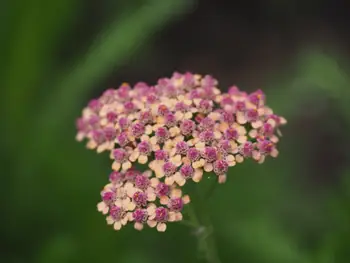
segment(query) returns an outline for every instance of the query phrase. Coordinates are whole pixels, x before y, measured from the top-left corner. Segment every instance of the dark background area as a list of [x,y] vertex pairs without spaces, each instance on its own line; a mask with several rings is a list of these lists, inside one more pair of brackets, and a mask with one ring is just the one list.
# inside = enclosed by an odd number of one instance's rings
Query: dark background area
[[234,84],[249,92],[260,88],[266,92],[268,105],[288,120],[279,148],[280,156],[261,165],[246,162],[231,169],[227,183],[218,188],[207,205],[213,220],[219,255],[223,262],[250,263],[344,263],[350,261],[350,163],[349,154],[350,138],[350,62],[350,4],[346,1],[323,0],[319,1],[256,0],[250,1],[198,0],[135,0],[131,1],[61,0],[6,0],[0,2],[0,78],[2,119],[0,137],[1,175],[0,262],[101,262],[105,261],[126,262],[202,262],[197,254],[196,239],[192,232],[184,226],[174,224],[162,235],[150,228],[139,233],[130,227],[116,232],[105,224],[105,219],[96,210],[100,190],[106,182],[110,167],[106,157],[87,150],[75,140],[75,121],[90,98],[98,96],[108,87],[117,87],[124,81],[134,84],[140,80],[153,84],[161,77],[170,75],[175,71],[211,74],[217,78],[223,91]]

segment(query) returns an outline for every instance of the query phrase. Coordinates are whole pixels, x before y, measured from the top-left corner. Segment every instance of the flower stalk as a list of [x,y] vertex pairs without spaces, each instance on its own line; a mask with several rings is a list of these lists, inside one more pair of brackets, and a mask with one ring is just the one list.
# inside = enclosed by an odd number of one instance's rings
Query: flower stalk
[[196,195],[197,199],[196,199],[198,206],[195,207],[195,203],[193,202],[189,205],[187,210],[189,221],[188,225],[195,228],[195,234],[198,240],[198,252],[200,256],[204,258],[209,263],[222,263],[218,255],[214,234],[214,230],[209,211],[208,207],[205,206],[207,200],[212,194],[214,192],[215,184],[212,184],[209,189],[203,197],[201,192],[197,191]]

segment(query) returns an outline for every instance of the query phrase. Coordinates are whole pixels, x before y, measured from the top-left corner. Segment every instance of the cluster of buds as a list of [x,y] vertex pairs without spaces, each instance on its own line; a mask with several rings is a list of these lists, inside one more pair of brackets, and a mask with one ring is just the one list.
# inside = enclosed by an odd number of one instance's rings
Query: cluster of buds
[[[200,182],[204,173],[214,173],[219,183],[225,183],[229,168],[250,158],[262,164],[267,156],[277,157],[278,153],[276,146],[278,142],[279,127],[286,123],[285,119],[275,114],[265,103],[265,94],[260,90],[248,94],[240,90],[235,86],[230,87],[227,93],[222,93],[218,87],[218,81],[209,75],[203,76],[188,73],[182,74],[174,73],[172,77],[159,79],[157,85],[151,86],[141,82],[132,87],[124,82],[118,89],[107,89],[99,99],[93,99],[83,111],[82,117],[77,120],[77,140],[87,140],[87,147],[98,152],[108,151],[112,160],[113,178],[102,192],[102,201],[97,208],[105,214],[109,213],[107,221],[114,224],[115,230],[129,222],[134,220],[136,229],[141,229],[146,221],[149,226],[156,226],[159,231],[165,231],[167,221],[178,221],[182,219],[181,209],[184,204],[189,202],[189,196],[183,197],[180,188],[190,181]],[[135,163],[147,165],[150,170],[142,174],[132,169]],[[160,188],[165,189],[163,195],[158,194]],[[179,207],[175,209],[172,204],[177,202]]]
[[129,222],[133,222],[135,229],[142,230],[145,223],[151,227],[157,227],[157,230],[162,232],[166,230],[166,223],[178,221],[182,220],[183,216],[181,212],[185,204],[189,203],[190,200],[188,195],[183,195],[181,190],[174,185],[170,186],[162,182],[157,178],[152,176],[152,171],[149,170],[142,173],[132,168],[125,172],[119,172],[113,171],[109,176],[110,183],[106,185],[101,193],[102,200],[97,206],[98,210],[104,214],[108,214],[107,219],[107,224],[113,224],[114,229],[118,230]]

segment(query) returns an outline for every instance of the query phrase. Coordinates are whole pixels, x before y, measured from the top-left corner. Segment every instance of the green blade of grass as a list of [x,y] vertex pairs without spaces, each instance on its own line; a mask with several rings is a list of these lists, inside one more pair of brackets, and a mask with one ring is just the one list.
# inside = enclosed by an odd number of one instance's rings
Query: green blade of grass
[[61,129],[65,126],[69,126],[74,125],[73,121],[68,119],[76,111],[79,101],[91,88],[108,74],[119,66],[145,42],[149,38],[169,20],[176,14],[185,11],[190,5],[191,1],[175,0],[163,0],[165,1],[152,0],[135,11],[119,19],[109,26],[106,31],[101,34],[84,58],[80,60],[77,64],[62,77],[58,81],[54,87],[51,95],[43,106],[43,114],[38,117],[37,121],[37,125],[46,135],[42,143],[49,147],[51,141],[59,134]]

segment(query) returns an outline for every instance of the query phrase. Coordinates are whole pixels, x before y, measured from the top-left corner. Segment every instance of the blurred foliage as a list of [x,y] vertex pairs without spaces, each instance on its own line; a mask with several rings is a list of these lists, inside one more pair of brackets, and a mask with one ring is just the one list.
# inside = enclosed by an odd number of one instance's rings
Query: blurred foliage
[[[184,16],[194,5],[193,1],[179,0],[148,0],[107,2],[105,13],[110,15],[96,27],[100,32],[87,37],[89,45],[62,60],[60,50],[71,45],[67,37],[82,16],[85,2],[76,0],[47,1],[39,0],[14,0],[0,3],[0,48],[1,104],[4,114],[1,132],[1,162],[3,167],[1,188],[2,212],[0,234],[3,241],[0,256],[0,262],[98,262],[114,260],[118,262],[198,262],[194,234],[183,226],[173,226],[163,235],[149,229],[139,233],[130,228],[117,233],[106,226],[104,218],[95,211],[100,189],[105,183],[110,168],[105,156],[97,156],[74,141],[75,133],[74,120],[81,108],[107,76],[116,72],[133,56],[144,50],[148,42],[173,19]],[[350,82],[349,65],[344,64],[341,54],[334,49],[327,53],[313,46],[303,48],[291,63],[291,69],[273,73],[265,84],[269,104],[290,121],[285,128],[280,150],[281,156],[276,160],[269,160],[262,166],[248,162],[233,169],[226,184],[219,187],[208,205],[213,218],[218,249],[223,262],[316,263],[350,262],[350,180],[349,167],[338,167],[330,172],[334,180],[322,187],[306,185],[307,174],[317,179],[319,163],[309,165],[309,157],[317,154],[332,155],[322,143],[314,148],[306,134],[309,129],[313,138],[330,128],[335,136],[330,143],[339,143],[337,150],[349,144],[350,120],[349,88]],[[322,118],[319,122],[305,123],[310,119]],[[347,152],[345,163],[349,166],[349,156]]]

